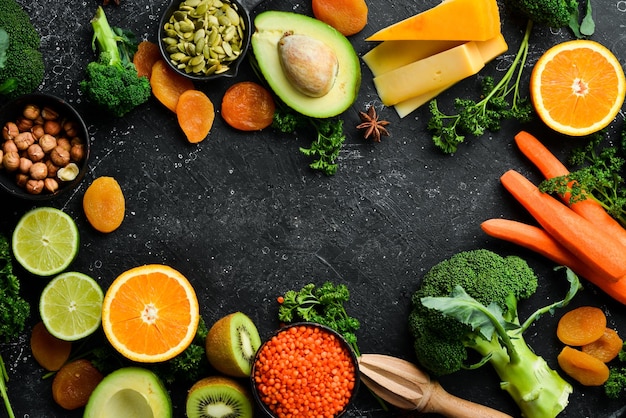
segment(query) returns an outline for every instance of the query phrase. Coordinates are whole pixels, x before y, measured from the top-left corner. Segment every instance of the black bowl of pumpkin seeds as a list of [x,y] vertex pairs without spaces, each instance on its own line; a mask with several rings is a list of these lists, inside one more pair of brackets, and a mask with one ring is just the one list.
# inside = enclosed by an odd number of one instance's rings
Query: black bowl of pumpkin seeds
[[237,0],[173,0],[168,7],[161,18],[158,37],[160,50],[165,61],[178,73],[195,81],[206,81],[223,77],[235,77],[249,47],[251,34],[251,20],[248,12]]

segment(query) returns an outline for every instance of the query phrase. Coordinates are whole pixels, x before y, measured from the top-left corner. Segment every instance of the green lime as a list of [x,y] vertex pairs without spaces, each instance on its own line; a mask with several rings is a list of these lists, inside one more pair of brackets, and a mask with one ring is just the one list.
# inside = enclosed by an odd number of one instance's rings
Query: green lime
[[104,296],[101,288],[97,282],[91,277],[79,272],[66,272],[57,276],[50,281],[41,294],[39,308],[41,318],[48,331],[57,338],[68,341],[74,341],[90,335],[100,326],[101,322],[102,305]]
[[15,258],[27,271],[40,276],[49,276],[60,273],[68,267],[75,258],[78,252],[80,240],[77,225],[71,217],[62,211],[51,207],[41,207],[32,210],[23,215],[14,230],[12,238],[12,247]]

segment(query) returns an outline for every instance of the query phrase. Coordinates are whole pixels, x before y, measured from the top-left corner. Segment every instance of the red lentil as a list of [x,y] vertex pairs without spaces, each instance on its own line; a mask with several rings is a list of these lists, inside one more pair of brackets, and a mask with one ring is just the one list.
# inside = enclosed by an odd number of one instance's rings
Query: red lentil
[[308,416],[306,417],[332,418],[339,414],[347,405],[355,387],[356,372],[352,357],[343,342],[330,332],[317,326],[299,325],[290,327],[278,333],[262,346],[258,354],[255,364],[254,380],[261,401],[279,418]]

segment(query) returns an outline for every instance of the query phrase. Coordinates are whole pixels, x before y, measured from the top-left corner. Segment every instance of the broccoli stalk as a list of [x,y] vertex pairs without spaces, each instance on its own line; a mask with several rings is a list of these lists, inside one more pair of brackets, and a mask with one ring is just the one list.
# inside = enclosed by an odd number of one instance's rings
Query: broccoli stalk
[[[413,308],[409,317],[410,330],[415,339],[415,349],[419,362],[435,375],[441,376],[465,368],[473,369],[489,363],[501,379],[500,387],[509,394],[519,407],[524,417],[531,418],[553,418],[567,406],[572,386],[547,364],[545,360],[531,349],[524,338],[523,333],[540,316],[568,304],[581,287],[578,277],[570,270],[566,270],[570,288],[564,299],[536,311],[524,323],[520,323],[517,306],[519,300],[529,298],[537,289],[537,279],[530,267],[520,258],[514,256],[502,257],[488,250],[475,250],[460,253],[438,264],[425,275],[420,287],[413,296]],[[477,352],[481,359],[473,365],[467,365],[470,352]]]
[[138,45],[134,34],[130,31],[110,26],[103,8],[99,6],[91,22],[94,32],[92,40],[92,48],[98,55],[97,59],[87,64],[85,79],[81,81],[80,88],[90,101],[116,117],[121,117],[149,99],[151,95],[151,87],[147,77],[140,77],[132,61]]

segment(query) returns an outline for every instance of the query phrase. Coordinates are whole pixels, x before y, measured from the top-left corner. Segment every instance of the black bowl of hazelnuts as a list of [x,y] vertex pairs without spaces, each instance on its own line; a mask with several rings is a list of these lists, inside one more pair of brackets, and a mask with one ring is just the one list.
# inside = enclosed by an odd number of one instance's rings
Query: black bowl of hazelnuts
[[90,140],[87,128],[80,114],[67,102],[57,97],[46,94],[33,93],[21,96],[5,104],[0,110],[0,125],[2,129],[2,146],[0,150],[0,188],[14,197],[32,200],[46,200],[54,198],[76,187],[82,180],[86,172],[90,149]]

